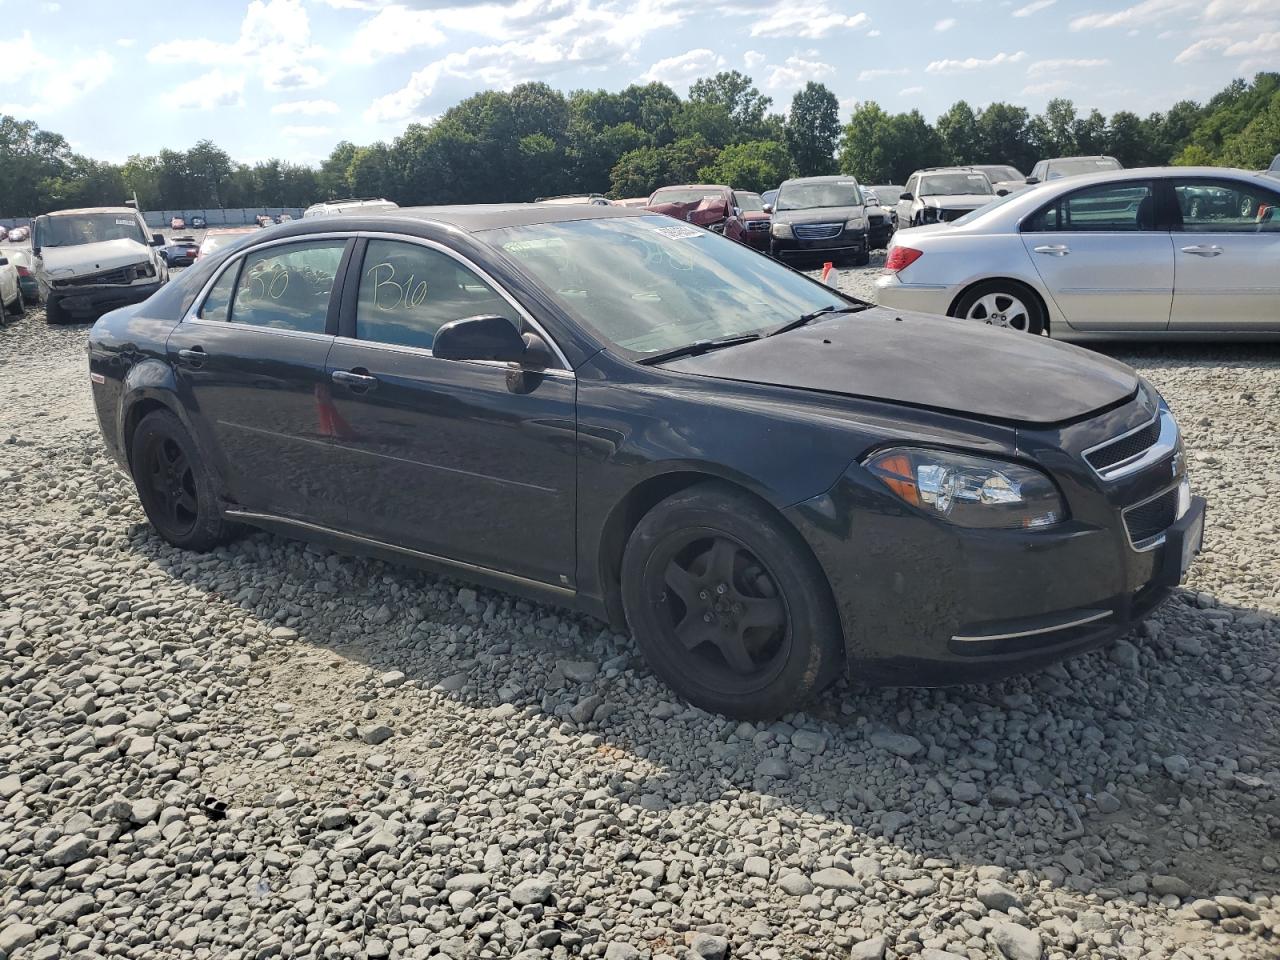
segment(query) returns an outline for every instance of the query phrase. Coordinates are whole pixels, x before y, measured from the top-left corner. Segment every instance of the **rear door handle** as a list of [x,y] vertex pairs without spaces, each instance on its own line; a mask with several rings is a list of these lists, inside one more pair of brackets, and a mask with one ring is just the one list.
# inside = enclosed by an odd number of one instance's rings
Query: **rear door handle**
[[377,388],[378,382],[377,378],[364,372],[360,372],[358,367],[356,370],[336,370],[331,373],[331,378],[334,382],[345,386],[354,392],[359,393],[369,392]]
[[1192,245],[1182,247],[1181,251],[1185,253],[1205,257],[1215,257],[1220,255],[1224,252],[1222,247],[1217,245]]
[[190,367],[197,368],[201,367],[208,358],[207,354],[203,348],[199,346],[186,349],[180,349],[178,352],[179,359]]
[[1068,246],[1059,244],[1057,245],[1042,245],[1034,247],[1034,252],[1045,255],[1056,256],[1065,256],[1069,254],[1070,250]]

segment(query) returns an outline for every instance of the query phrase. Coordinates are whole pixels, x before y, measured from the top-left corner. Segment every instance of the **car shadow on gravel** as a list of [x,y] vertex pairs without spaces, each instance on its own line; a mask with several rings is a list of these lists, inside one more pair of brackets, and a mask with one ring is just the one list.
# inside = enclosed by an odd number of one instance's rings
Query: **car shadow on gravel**
[[[752,791],[765,814],[805,828],[819,826],[837,863],[879,847],[901,850],[927,872],[930,859],[1023,872],[1025,882],[1143,904],[1184,895],[1276,893],[1280,835],[1276,676],[1280,675],[1280,617],[1254,609],[1219,605],[1212,596],[1181,590],[1127,641],[1034,674],[991,684],[931,690],[908,688],[873,689],[845,680],[821,696],[809,712],[774,723],[741,724],[675,703],[623,638],[595,619],[376,561],[342,556],[258,533],[229,546],[216,572],[138,528],[133,547],[186,584],[245,609],[266,631],[285,623],[306,643],[381,674],[402,672],[406,689],[448,698],[477,717],[545,717],[562,742],[582,742],[587,752],[632,762],[615,783],[623,804],[703,818],[724,798]],[[322,588],[329,610],[262,597],[262,583],[283,584],[285,596]],[[360,703],[335,693],[333,720],[356,718]],[[732,824],[718,824],[731,851],[736,833]],[[500,664],[507,657],[520,657],[517,678]],[[346,622],[335,625],[332,604],[341,605]]]

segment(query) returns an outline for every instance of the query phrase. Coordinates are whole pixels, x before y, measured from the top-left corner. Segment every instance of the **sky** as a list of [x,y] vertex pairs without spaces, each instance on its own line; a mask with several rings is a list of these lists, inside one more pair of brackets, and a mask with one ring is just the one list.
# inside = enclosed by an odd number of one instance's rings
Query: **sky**
[[976,107],[1001,99],[1038,111],[1054,96],[1071,97],[1080,108],[1149,113],[1186,98],[1205,100],[1235,77],[1280,67],[1280,0],[1144,0],[1132,5],[1101,0],[917,0],[910,4],[870,0],[170,0],[0,0],[0,110],[65,135],[78,152],[113,162],[210,138],[239,161],[252,162],[272,157],[315,164],[342,138],[361,144],[397,136],[409,122],[427,122],[478,89],[500,89],[538,79],[566,92],[582,88],[619,89],[633,82],[663,81],[684,96],[692,79],[730,68],[746,72],[781,112],[807,80],[821,81],[840,97],[843,122],[856,103],[873,99],[891,112],[919,108],[930,121],[960,97]]

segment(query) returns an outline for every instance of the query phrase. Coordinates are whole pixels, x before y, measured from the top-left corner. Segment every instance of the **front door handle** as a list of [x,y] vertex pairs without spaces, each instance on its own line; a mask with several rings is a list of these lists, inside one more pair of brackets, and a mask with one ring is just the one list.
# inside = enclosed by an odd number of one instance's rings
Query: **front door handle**
[[1192,245],[1182,247],[1181,251],[1185,253],[1203,257],[1215,257],[1220,255],[1224,252],[1222,247],[1217,245]]
[[178,354],[180,361],[193,368],[198,368],[202,366],[209,357],[203,348],[199,346],[192,347],[194,348],[180,349]]
[[1034,252],[1045,255],[1056,256],[1060,257],[1068,255],[1070,252],[1069,246],[1058,244],[1053,245],[1042,245],[1034,247]]
[[353,370],[336,370],[331,373],[331,378],[334,382],[347,387],[354,392],[359,393],[369,392],[376,389],[378,382],[377,378],[357,368]]

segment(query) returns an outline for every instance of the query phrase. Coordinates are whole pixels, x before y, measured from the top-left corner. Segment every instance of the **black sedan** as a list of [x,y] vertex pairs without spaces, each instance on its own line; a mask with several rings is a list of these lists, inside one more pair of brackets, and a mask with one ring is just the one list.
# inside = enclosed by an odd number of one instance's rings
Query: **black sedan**
[[345,549],[415,563],[584,610],[631,631],[655,672],[694,704],[737,717],[772,717],[795,708],[846,670],[876,682],[943,683],[994,676],[1100,646],[1149,613],[1178,584],[1201,541],[1204,502],[1191,496],[1178,426],[1156,391],[1122,364],[1067,345],[960,321],[899,313],[851,299],[713,233],[626,207],[516,205],[407,210],[282,224],[203,259],[144,303],[105,315],[90,332],[90,380],[104,437],[161,536],[183,549],[211,550],[244,523]]

